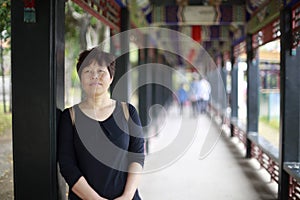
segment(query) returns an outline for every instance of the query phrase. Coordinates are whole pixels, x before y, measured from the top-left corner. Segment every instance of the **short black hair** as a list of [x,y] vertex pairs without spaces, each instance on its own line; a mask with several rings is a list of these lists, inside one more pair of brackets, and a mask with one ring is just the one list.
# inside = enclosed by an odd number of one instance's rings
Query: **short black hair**
[[80,78],[80,75],[83,69],[84,68],[88,66],[93,62],[96,61],[97,64],[101,66],[102,65],[106,65],[108,70],[110,74],[110,77],[113,78],[115,73],[115,57],[111,54],[103,51],[96,47],[93,48],[88,50],[85,50],[79,54],[79,56],[76,67],[79,78]]

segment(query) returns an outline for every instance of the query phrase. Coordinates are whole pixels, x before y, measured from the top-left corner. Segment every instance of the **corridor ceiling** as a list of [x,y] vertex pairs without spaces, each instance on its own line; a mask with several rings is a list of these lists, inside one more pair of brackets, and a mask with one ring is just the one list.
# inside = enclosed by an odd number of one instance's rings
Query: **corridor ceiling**
[[230,59],[231,45],[239,41],[246,35],[246,28],[247,22],[253,13],[257,12],[258,10],[270,1],[268,0],[129,0],[72,0],[76,3],[105,23],[117,32],[120,31],[117,25],[120,21],[120,8],[127,7],[130,14],[130,20],[133,28],[152,27],[167,28],[172,32],[157,33],[152,40],[161,45],[170,44],[174,51],[172,52],[185,52],[190,58],[187,60],[173,53],[165,53],[166,58],[170,64],[176,67],[185,67],[189,63],[193,63],[204,54],[196,48],[191,48],[178,40],[178,34],[174,34],[174,32],[185,35],[191,38],[205,49],[213,59],[221,56],[226,59]]
[[[147,25],[151,27],[156,27],[167,28],[186,35],[190,37],[200,44],[214,59],[218,56],[223,56],[229,60],[232,43],[239,40],[245,35],[245,26],[250,15],[263,5],[269,1],[267,0],[181,0],[135,0],[140,10],[135,10],[133,1],[127,1],[132,3],[126,4],[132,14],[136,16],[131,18],[136,27],[141,27]],[[170,31],[171,35],[158,34],[165,37],[155,38],[161,44],[172,44],[174,51],[187,52],[189,58],[187,62],[194,63],[199,63],[202,57],[198,54],[204,54],[196,49],[192,48],[188,45],[180,45],[183,43],[178,41],[178,34],[174,34]],[[188,65],[188,63],[178,55],[167,53],[165,57],[171,65],[180,67]],[[146,22],[141,23],[141,18],[144,18]]]
[[[126,1],[129,2],[127,6],[132,14],[136,16],[131,18],[131,21],[138,27],[145,26],[167,28],[186,35],[192,38],[202,46],[214,59],[220,55],[228,59],[230,58],[231,45],[241,40],[246,34],[246,25],[251,15],[270,1],[268,0],[135,0],[137,1]],[[172,43],[174,49],[184,52],[189,52],[189,62],[194,63],[197,59],[201,58],[201,52],[186,45],[181,45],[182,43],[177,41],[179,35],[175,34],[170,34],[160,38],[156,38],[160,44]],[[166,57],[171,65],[175,66],[188,65],[180,56],[169,54]],[[134,2],[138,5],[139,10],[135,9]],[[141,18],[144,18],[146,22],[141,24]]]

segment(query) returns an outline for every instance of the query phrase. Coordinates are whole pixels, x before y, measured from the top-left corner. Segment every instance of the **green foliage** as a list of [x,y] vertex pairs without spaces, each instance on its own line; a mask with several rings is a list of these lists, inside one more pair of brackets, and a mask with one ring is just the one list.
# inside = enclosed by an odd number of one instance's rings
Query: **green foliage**
[[273,128],[278,129],[279,129],[279,120],[275,119],[271,119],[269,120],[267,116],[262,116],[262,118],[261,116],[259,120],[262,124],[263,123]]
[[79,77],[78,77],[76,68],[74,67],[72,71],[71,79],[72,83],[72,87],[77,87],[81,84],[80,83]]
[[98,20],[97,18],[92,17],[90,21],[90,24],[93,28],[95,26]]
[[12,114],[10,113],[4,113],[3,106],[2,102],[0,105],[0,136],[4,135],[5,131],[11,128],[12,126]]
[[84,12],[82,8],[76,4],[72,2],[68,1],[66,5],[65,16],[65,55],[69,60],[69,66],[65,66],[72,69],[71,75],[71,79],[72,87],[74,87],[78,86],[79,82],[79,78],[78,78],[75,65],[77,61],[77,58],[79,54],[80,50],[80,31],[81,27],[80,21],[79,21],[73,17],[72,12],[76,11],[76,13],[83,14]]
[[80,14],[83,14],[84,12],[82,8],[76,4],[72,2],[68,2],[66,5],[65,12],[65,35],[67,39],[75,39],[75,37],[78,41],[80,29],[80,25],[76,19],[72,16],[72,11],[75,11]]
[[6,34],[4,35],[4,39],[10,37],[11,29],[11,24],[10,26],[11,20],[10,16],[11,16],[10,12],[11,8],[11,1],[9,0],[0,0],[0,30],[1,34],[4,30],[6,30]]
[[[80,40],[76,37],[72,37],[66,33],[65,50],[65,56],[68,57],[73,57],[75,54],[76,58],[79,54],[80,50],[80,46],[78,40]],[[75,58],[74,60],[76,60]]]

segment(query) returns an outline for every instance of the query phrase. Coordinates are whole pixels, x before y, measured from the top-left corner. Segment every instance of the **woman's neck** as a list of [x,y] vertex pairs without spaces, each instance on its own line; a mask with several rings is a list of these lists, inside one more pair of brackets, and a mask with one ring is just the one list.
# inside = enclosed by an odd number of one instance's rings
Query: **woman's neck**
[[109,95],[101,95],[103,96],[93,97],[87,97],[85,101],[83,103],[85,107],[95,109],[100,109],[108,106],[112,104],[112,99],[110,99]]

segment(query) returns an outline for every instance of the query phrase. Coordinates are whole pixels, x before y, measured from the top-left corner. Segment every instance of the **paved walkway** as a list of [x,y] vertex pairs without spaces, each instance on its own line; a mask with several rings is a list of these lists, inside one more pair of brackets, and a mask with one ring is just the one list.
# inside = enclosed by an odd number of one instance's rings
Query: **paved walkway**
[[0,141],[0,199],[3,200],[12,200],[13,198],[13,180],[12,151],[12,143],[11,130],[7,130],[9,131],[5,132],[4,136],[1,136]]
[[[180,120],[180,118],[175,111],[171,112],[160,120],[160,134],[152,139],[150,143],[150,156],[154,156],[158,158],[148,161],[146,159],[145,170],[151,171],[143,175],[140,187],[140,193],[144,200],[156,200],[160,199],[167,200],[197,200],[201,199],[212,200],[267,200],[276,199],[276,192],[277,184],[270,181],[270,177],[258,164],[255,159],[244,159],[238,141],[228,137],[217,128],[206,115],[201,115],[198,119],[190,118],[188,114]],[[170,156],[175,160],[172,147],[178,137],[182,140],[181,135],[185,135],[189,138],[190,134],[196,136],[182,157],[172,163],[164,164],[167,158],[163,151],[171,147]],[[156,170],[151,170],[158,164],[150,162],[162,162],[161,169]],[[176,144],[178,149],[186,149],[180,145],[188,144],[183,141],[181,144]]]

